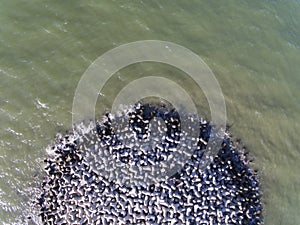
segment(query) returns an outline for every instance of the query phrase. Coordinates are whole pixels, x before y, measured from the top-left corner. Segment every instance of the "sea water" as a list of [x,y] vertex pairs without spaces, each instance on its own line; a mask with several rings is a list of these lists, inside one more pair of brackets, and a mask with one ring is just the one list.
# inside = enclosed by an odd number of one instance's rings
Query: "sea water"
[[[70,1],[2,0],[0,4],[0,193],[0,224],[26,224],[26,218],[31,212],[30,205],[42,176],[42,160],[46,153],[45,148],[54,141],[55,134],[70,129],[72,122],[72,104],[76,87],[83,73],[96,58],[110,49],[129,42],[141,40],[161,40],[174,42],[192,50],[202,58],[213,71],[223,91],[227,108],[227,121],[234,136],[241,139],[255,159],[255,167],[260,171],[265,213],[265,223],[271,225],[275,224],[294,225],[300,223],[299,209],[300,205],[299,189],[300,183],[299,167],[300,151],[299,139],[300,119],[300,2],[295,0],[279,1],[244,1],[240,0],[216,1],[132,1],[128,0],[122,1]],[[161,75],[174,80],[187,89],[203,114],[209,117],[209,108],[201,92],[184,73],[166,66],[148,63],[133,65],[118,72],[107,84],[101,92],[105,98],[96,104],[99,111],[108,106],[120,89],[134,79],[148,75]]]

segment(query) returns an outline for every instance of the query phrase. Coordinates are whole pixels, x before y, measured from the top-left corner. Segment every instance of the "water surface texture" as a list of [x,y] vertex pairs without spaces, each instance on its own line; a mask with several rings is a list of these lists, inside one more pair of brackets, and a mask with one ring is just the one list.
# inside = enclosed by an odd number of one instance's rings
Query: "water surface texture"
[[[299,210],[300,206],[299,144],[300,116],[300,2],[295,0],[279,1],[233,1],[129,1],[70,1],[42,1],[30,0],[26,1],[2,0],[0,4],[0,176],[0,224],[26,224],[25,218],[31,211],[29,207],[34,183],[38,184],[42,171],[41,161],[45,154],[45,147],[53,142],[55,134],[71,128],[73,96],[80,77],[91,63],[100,55],[116,46],[137,40],[154,39],[174,42],[190,49],[203,58],[215,74],[222,88],[226,100],[228,121],[235,136],[242,139],[255,159],[255,165],[262,173],[261,180],[264,192],[265,216],[265,223],[269,225],[280,224],[291,225],[300,224]],[[119,89],[133,79],[156,70],[154,66],[145,64],[126,68],[115,76],[103,91],[107,100],[97,105],[104,106],[117,94]],[[180,83],[184,86],[190,86],[189,90],[192,96],[202,95],[190,84],[190,80],[177,75]],[[169,67],[160,70],[167,77],[174,73]],[[207,113],[207,105],[203,104],[203,114]]]

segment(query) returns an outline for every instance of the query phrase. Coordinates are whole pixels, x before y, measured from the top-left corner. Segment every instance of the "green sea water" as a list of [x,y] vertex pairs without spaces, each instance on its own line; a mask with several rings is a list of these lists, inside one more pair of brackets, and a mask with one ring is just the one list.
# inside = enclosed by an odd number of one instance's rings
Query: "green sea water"
[[[55,0],[49,1],[25,0],[1,0],[0,5],[0,216],[1,224],[34,224],[23,218],[31,213],[30,203],[41,175],[42,166],[41,161],[45,154],[45,147],[52,143],[57,132],[63,132],[71,128],[72,110],[72,103],[77,84],[84,72],[95,59],[110,49],[129,42],[141,40],[161,40],[174,42],[190,49],[200,56],[209,65],[219,82],[224,94],[227,108],[227,120],[235,137],[241,138],[255,160],[255,166],[261,173],[263,196],[265,224],[272,225],[300,225],[300,146],[299,142],[300,114],[300,2],[295,0],[276,1],[260,0],[244,1],[240,0],[212,1],[197,0],[181,1],[148,1],[144,0],[106,1]],[[103,91],[107,99],[98,106],[106,106],[117,93],[120,88],[134,79],[154,71],[170,77],[175,72],[167,68],[146,64],[127,67],[114,76]],[[207,104],[201,100],[203,96],[184,75],[177,71],[177,79],[196,100],[199,95],[198,107],[207,115]]]

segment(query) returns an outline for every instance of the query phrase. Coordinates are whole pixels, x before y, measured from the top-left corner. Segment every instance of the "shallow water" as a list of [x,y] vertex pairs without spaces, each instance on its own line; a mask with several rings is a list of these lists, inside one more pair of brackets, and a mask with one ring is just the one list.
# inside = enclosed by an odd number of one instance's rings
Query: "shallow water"
[[[300,83],[300,1],[229,1],[222,3],[215,1],[206,2],[202,1],[84,1],[16,1],[2,0],[0,10],[0,163],[0,220],[4,224],[24,224],[16,220],[30,214],[29,204],[32,193],[32,186],[41,175],[41,160],[45,153],[45,147],[53,142],[56,132],[68,130],[71,126],[71,114],[73,97],[78,81],[91,62],[109,49],[128,42],[147,39],[154,39],[175,42],[190,49],[202,57],[214,72],[222,88],[226,100],[228,123],[232,125],[232,131],[235,136],[241,138],[255,159],[256,167],[261,171],[264,194],[266,224],[299,224],[300,220],[299,214],[300,202],[299,187],[300,183],[299,166],[300,146],[298,140],[300,125],[299,87]],[[175,71],[165,67],[155,67],[149,63],[126,68],[116,75],[102,92],[107,96],[103,102],[98,101],[98,107],[106,106],[117,93],[120,88],[135,78],[154,71],[170,77]],[[184,74],[177,71],[180,79],[179,83],[186,87],[191,85],[190,80],[181,78]],[[189,89],[190,95],[202,96],[193,85]],[[199,101],[204,114],[208,114],[206,101]]]

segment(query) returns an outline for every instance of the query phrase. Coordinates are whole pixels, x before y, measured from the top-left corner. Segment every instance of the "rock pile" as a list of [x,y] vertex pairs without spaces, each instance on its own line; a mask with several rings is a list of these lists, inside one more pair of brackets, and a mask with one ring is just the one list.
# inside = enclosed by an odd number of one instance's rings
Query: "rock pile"
[[[184,141],[181,135],[180,118],[177,112],[159,108],[149,105],[138,105],[126,115],[134,135],[127,138],[121,136],[112,125],[113,116],[109,114],[93,129],[89,130],[83,137],[73,134],[58,137],[55,145],[51,148],[49,156],[45,161],[45,167],[46,175],[42,185],[42,193],[39,200],[42,221],[46,224],[96,224],[214,224],[243,224],[252,225],[262,224],[262,217],[261,194],[258,179],[257,172],[250,168],[246,150],[238,142],[233,140],[230,134],[226,133],[218,154],[205,170],[199,170],[196,163],[200,161],[210,136],[210,123],[203,120],[199,121],[200,136],[190,161],[183,166],[181,170],[163,181],[146,186],[141,185],[129,186],[101,175],[97,170],[97,165],[91,165],[90,160],[98,148],[102,148],[107,154],[114,155],[114,159],[122,164],[134,164],[140,166],[150,165],[162,162],[176,150],[177,145]],[[139,149],[135,142],[149,138],[149,123],[157,119],[158,131],[164,134],[154,145],[143,150]],[[108,167],[110,162],[102,162],[98,165],[105,163]]]

